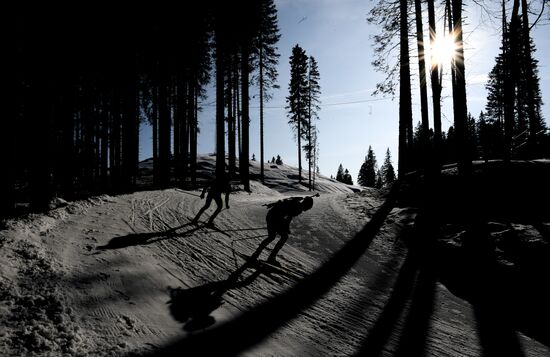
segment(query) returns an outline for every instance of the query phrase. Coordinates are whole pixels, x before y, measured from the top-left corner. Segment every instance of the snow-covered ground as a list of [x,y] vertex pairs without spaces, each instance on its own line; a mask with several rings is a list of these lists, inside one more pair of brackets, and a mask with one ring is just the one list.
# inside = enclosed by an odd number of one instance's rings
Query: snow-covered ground
[[[203,204],[198,191],[171,189],[139,192],[112,197],[106,195],[71,203],[42,215],[35,215],[8,222],[8,229],[0,232],[0,356],[36,355],[112,356],[163,352],[167,346],[185,346],[185,341],[222,327],[255,311],[299,284],[340,251],[370,219],[384,198],[377,190],[351,187],[326,178],[319,178],[316,185],[321,197],[314,198],[313,208],[292,220],[290,239],[279,255],[279,261],[291,274],[269,273],[253,267],[246,269],[235,283],[224,285],[223,281],[246,262],[239,254],[250,255],[266,235],[266,204],[288,196],[309,194],[303,186],[297,183],[297,169],[286,166],[267,165],[265,185],[253,180],[251,193],[237,191],[231,194],[230,209],[224,209],[216,219],[214,228],[190,225],[190,221]],[[366,250],[347,273],[323,295],[286,320],[281,327],[264,332],[266,337],[253,344],[238,344],[240,356],[346,356],[361,353],[368,355],[417,355],[419,350],[431,356],[480,356],[482,351],[472,305],[449,292],[436,278],[419,270],[399,236],[409,231],[416,214],[413,208],[394,208]],[[247,338],[243,334],[263,326],[257,325],[234,331],[218,341],[212,339],[203,351],[224,351],[223,343]],[[550,348],[518,332],[523,351],[530,356],[549,356]],[[200,166],[206,173],[212,166],[212,158],[203,155]],[[207,301],[217,291],[223,293],[220,301]],[[257,163],[252,163],[253,178],[258,171]],[[214,210],[212,206],[202,221]]]

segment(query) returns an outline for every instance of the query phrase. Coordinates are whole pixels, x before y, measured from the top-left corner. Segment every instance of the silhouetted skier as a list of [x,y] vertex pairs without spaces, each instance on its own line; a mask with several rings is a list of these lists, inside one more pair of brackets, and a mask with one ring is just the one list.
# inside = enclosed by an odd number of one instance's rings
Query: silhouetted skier
[[268,236],[260,245],[250,258],[254,260],[258,258],[264,248],[276,238],[278,233],[281,237],[273,249],[267,260],[269,264],[280,265],[276,260],[277,254],[286,242],[290,233],[290,224],[293,218],[305,211],[309,210],[313,204],[313,200],[311,196],[306,197],[293,197],[277,201],[277,202],[265,205],[270,209],[267,214],[266,217]]
[[209,208],[213,199],[216,203],[217,207],[214,213],[210,217],[206,225],[212,225],[215,218],[223,208],[222,193],[225,193],[225,198],[226,208],[229,209],[229,196],[231,191],[231,187],[230,182],[228,175],[225,174],[219,178],[217,177],[204,187],[202,192],[199,198],[203,199],[207,190],[208,190],[208,194],[206,197],[206,201],[203,207],[199,211],[195,217],[192,221],[193,225],[197,223],[201,215],[203,214],[205,210]]

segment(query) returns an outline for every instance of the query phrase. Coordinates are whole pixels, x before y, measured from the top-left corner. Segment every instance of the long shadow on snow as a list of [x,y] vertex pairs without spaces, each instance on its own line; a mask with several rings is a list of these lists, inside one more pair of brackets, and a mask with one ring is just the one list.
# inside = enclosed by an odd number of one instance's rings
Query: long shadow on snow
[[392,292],[386,304],[364,342],[358,355],[373,356],[379,355],[390,340],[391,335],[402,319],[400,318],[409,300],[410,304],[403,326],[395,355],[401,356],[420,356],[424,355],[427,333],[434,303],[436,278],[430,270],[422,266],[422,261],[416,250],[410,249],[396,279]]
[[205,226],[195,226],[183,232],[177,232],[180,228],[188,227],[192,225],[191,222],[183,225],[166,230],[157,232],[138,233],[134,233],[124,236],[114,237],[105,245],[96,247],[97,250],[105,250],[125,248],[130,246],[145,245],[158,241],[175,237],[182,237],[189,236]]
[[157,351],[151,354],[160,356],[173,355],[235,355],[259,342],[286,323],[295,317],[298,313],[314,303],[333,287],[354,265],[368,248],[393,207],[399,187],[397,182],[390,192],[388,197],[361,231],[321,267],[285,292],[227,322],[200,333],[193,334]]
[[[414,192],[431,192],[427,206],[431,220],[444,224],[454,223],[463,229],[461,246],[438,243],[426,249],[420,245],[417,249],[431,253],[423,258],[432,272],[454,294],[470,302],[474,310],[481,347],[485,355],[525,355],[516,332],[520,331],[550,347],[550,339],[547,330],[547,322],[550,318],[550,309],[547,302],[550,295],[543,289],[549,264],[539,257],[546,253],[539,251],[522,253],[519,249],[512,250],[518,255],[513,268],[497,263],[494,242],[491,238],[488,222],[522,222],[534,225],[544,239],[548,236],[545,225],[536,222],[546,221],[548,212],[539,208],[532,201],[546,202],[550,197],[549,190],[538,191],[546,186],[539,176],[547,180],[550,176],[548,172],[537,176],[535,171],[526,177],[536,177],[537,182],[523,182],[520,190],[511,190],[513,180],[527,179],[510,168],[501,167],[499,162],[490,165],[482,167],[467,182],[453,176],[443,177],[434,182],[428,182],[430,189],[418,190]],[[519,163],[533,170],[537,168],[539,164]],[[448,187],[454,188],[450,193]]]
[[[531,294],[539,289],[541,281],[536,282],[529,279],[525,280],[517,271],[504,271],[496,262],[493,254],[478,247],[465,247],[460,250],[454,249],[446,251],[440,251],[435,260],[436,268],[441,282],[454,294],[470,302],[474,310],[480,342],[484,355],[491,356],[525,356],[516,331],[521,331],[548,346],[547,323],[548,310],[546,306],[547,302],[541,301],[540,294]],[[472,227],[466,231],[470,240],[479,242],[486,240],[487,233],[482,225]]]
[[[226,280],[213,282],[208,283],[197,287],[186,289],[176,288],[170,290],[170,310],[174,318],[179,321],[184,323],[184,330],[191,331],[205,328],[215,323],[215,319],[209,314],[223,304],[222,296],[229,290],[241,288],[250,284],[262,273],[266,271],[267,267],[255,263],[266,246],[265,244],[260,244],[252,256],[245,258],[247,261],[233,272],[230,275]],[[239,282],[239,279],[244,273],[249,268],[255,269],[254,273]],[[256,230],[257,228],[243,229],[241,231],[252,230]],[[239,229],[234,229],[233,231],[239,231]]]
[[171,315],[178,321],[184,323],[183,329],[187,331],[193,331],[205,328],[215,323],[215,318],[209,315],[223,304],[223,295],[229,290],[241,288],[250,284],[262,273],[258,268],[254,273],[242,280],[238,282],[238,276],[231,275],[227,280],[212,282],[200,286],[187,289],[177,288],[170,289],[170,298],[169,302]]

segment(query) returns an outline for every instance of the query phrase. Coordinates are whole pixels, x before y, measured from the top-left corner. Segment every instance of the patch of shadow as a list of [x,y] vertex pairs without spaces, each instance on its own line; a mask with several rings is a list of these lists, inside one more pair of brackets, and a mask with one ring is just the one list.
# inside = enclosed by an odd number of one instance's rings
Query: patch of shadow
[[178,321],[184,323],[183,329],[189,332],[204,329],[214,324],[217,320],[210,314],[224,304],[223,295],[229,290],[243,287],[252,283],[261,273],[259,268],[251,275],[240,281],[238,280],[246,268],[250,267],[249,263],[245,265],[232,274],[227,280],[212,282],[196,287],[187,289],[177,288],[169,288],[170,300],[168,301],[170,311],[173,317]]
[[202,227],[203,226],[194,226],[186,231],[177,233],[177,230],[192,224],[188,223],[181,226],[175,227],[164,231],[156,232],[138,233],[134,233],[124,236],[114,237],[105,245],[96,247],[97,250],[105,250],[125,248],[131,246],[150,244],[160,240],[175,237],[182,237],[190,235]]
[[205,328],[215,323],[215,319],[210,314],[223,304],[222,295],[218,292],[222,288],[224,281],[210,283],[197,287],[188,289],[176,288],[169,288],[170,298],[169,302],[171,315],[178,321],[184,323],[184,330],[188,331],[192,331]]

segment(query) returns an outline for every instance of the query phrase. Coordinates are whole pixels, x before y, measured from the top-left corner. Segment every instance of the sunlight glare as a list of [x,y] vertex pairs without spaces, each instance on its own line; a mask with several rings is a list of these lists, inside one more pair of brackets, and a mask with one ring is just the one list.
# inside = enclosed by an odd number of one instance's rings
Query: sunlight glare
[[433,50],[432,48],[433,53],[432,66],[439,65],[446,63],[450,63],[453,58],[455,57],[457,48],[455,42],[454,36],[451,34],[443,34],[445,35],[438,34],[435,40]]

